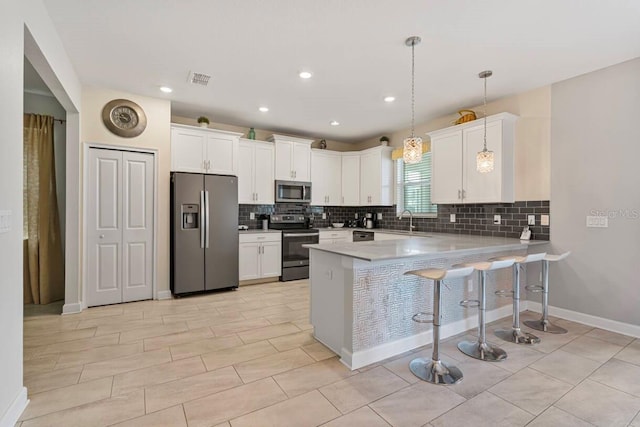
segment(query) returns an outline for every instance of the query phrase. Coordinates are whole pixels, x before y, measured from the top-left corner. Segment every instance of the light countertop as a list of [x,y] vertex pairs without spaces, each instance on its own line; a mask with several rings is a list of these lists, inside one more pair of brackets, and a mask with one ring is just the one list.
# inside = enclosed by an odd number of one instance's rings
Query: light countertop
[[281,230],[269,229],[265,230],[261,229],[250,229],[248,230],[239,230],[240,235],[241,234],[254,234],[273,233],[281,233]]
[[[435,256],[453,253],[457,255],[505,250],[515,250],[550,243],[542,240],[520,241],[519,239],[481,236],[449,234],[445,233],[413,233],[412,238],[408,239],[373,241],[346,243],[316,244],[304,245],[312,250],[318,250],[368,261],[388,260],[402,258],[426,256]],[[383,229],[374,229],[369,231],[391,232]],[[399,234],[408,235],[408,233],[400,233],[395,229],[394,232]]]

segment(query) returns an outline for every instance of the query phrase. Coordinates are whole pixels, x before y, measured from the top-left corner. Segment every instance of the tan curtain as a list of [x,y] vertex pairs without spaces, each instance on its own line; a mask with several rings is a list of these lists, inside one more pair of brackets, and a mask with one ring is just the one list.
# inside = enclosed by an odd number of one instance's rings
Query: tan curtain
[[24,303],[47,304],[64,298],[64,265],[56,191],[56,186],[53,138],[53,117],[30,114],[24,114],[24,193],[23,197],[24,251]]

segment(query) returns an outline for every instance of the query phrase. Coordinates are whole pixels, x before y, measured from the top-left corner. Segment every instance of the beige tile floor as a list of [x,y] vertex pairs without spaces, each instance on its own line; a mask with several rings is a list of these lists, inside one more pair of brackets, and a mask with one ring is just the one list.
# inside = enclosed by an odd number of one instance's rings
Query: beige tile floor
[[[499,342],[510,355],[504,363],[487,363],[466,357],[454,346],[462,335],[442,343],[442,359],[458,365],[466,375],[462,383],[451,387],[435,386],[419,380],[408,370],[408,361],[418,356],[431,356],[429,346],[353,372],[345,368],[333,353],[313,338],[309,319],[308,281],[245,286],[234,292],[225,292],[165,301],[148,301],[88,309],[78,315],[60,316],[61,304],[25,307],[24,338],[24,379],[31,401],[20,421],[19,427],[46,426],[320,426],[560,426],[640,426],[640,340],[559,319],[552,320],[570,330],[566,335],[541,334],[541,344],[527,347]],[[508,318],[489,325],[489,331],[511,324]],[[538,315],[523,313],[524,320]],[[472,339],[476,331],[466,332]]]

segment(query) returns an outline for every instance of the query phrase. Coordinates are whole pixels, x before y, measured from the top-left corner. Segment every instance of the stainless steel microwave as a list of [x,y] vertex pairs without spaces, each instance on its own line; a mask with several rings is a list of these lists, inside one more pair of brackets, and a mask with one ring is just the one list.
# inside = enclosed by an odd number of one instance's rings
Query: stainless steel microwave
[[282,181],[278,180],[275,183],[275,201],[282,203],[311,203],[311,182]]

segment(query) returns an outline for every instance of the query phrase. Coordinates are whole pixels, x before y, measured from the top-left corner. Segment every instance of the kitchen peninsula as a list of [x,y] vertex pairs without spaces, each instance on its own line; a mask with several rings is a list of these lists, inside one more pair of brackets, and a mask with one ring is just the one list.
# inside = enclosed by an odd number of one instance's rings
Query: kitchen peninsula
[[[458,263],[484,260],[496,256],[543,251],[547,241],[522,242],[517,239],[437,233],[413,234],[409,239],[308,245],[310,254],[311,319],[316,338],[340,356],[343,363],[351,369],[359,368],[430,343],[432,338],[430,325],[413,322],[411,318],[416,312],[432,312],[433,283],[414,276],[404,276],[407,271],[429,268],[446,268]],[[441,332],[443,339],[477,326],[476,309],[461,307],[458,301],[477,298],[476,274],[470,280],[447,281],[443,293],[443,325]],[[487,320],[491,321],[511,314],[511,300],[496,298],[494,290],[511,288],[511,268],[489,274],[487,286]],[[530,277],[537,277],[532,268]]]

